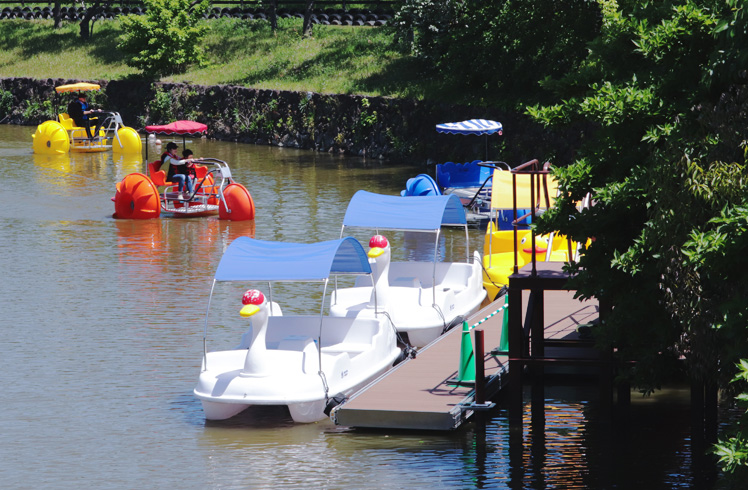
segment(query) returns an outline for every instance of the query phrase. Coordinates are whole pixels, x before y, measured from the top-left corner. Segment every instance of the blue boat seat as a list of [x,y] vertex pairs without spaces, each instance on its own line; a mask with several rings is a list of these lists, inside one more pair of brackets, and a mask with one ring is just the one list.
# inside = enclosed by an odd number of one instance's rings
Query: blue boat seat
[[475,160],[475,161],[459,164],[448,162],[436,166],[438,184],[445,188],[474,187],[480,186],[489,178],[493,175],[493,168],[480,166],[481,160]]

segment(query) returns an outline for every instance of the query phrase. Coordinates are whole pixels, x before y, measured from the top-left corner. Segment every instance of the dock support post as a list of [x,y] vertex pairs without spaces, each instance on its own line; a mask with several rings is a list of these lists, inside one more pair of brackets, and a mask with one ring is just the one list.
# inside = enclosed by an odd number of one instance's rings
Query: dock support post
[[[530,350],[529,357],[532,359],[543,359],[545,355],[545,304],[544,306],[545,297],[543,289],[533,289],[530,293],[531,298],[533,299],[532,304],[528,303],[528,310],[532,309],[530,321]],[[542,365],[536,365],[531,367],[531,371],[534,376],[542,379],[545,370]]]
[[509,355],[508,365],[509,369],[508,395],[509,399],[508,413],[510,422],[521,422],[522,418],[522,387],[523,379],[522,372],[524,368],[523,361],[524,341],[523,337],[522,314],[522,289],[513,287],[511,278],[507,294],[509,307],[508,317]]
[[475,329],[475,352],[477,353],[475,357],[475,403],[479,405],[485,404],[485,379],[484,356],[484,331],[481,329]]
[[[599,351],[599,357],[601,364],[599,375],[599,390],[601,407],[609,416],[613,416],[614,380],[615,374],[613,350],[612,346],[608,346]],[[609,316],[612,310],[610,303],[602,299],[599,303],[599,317],[601,322],[605,322]]]
[[531,443],[530,451],[532,463],[531,465],[533,474],[541,488],[545,488],[544,474],[543,470],[546,466],[547,443],[546,434],[545,388],[543,380],[539,378],[534,378],[531,384],[531,425],[529,431]]

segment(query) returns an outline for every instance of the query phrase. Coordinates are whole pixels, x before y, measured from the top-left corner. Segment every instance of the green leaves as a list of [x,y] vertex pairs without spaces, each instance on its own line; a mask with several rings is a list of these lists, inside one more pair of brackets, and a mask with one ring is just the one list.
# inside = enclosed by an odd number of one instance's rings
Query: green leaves
[[202,20],[203,13],[210,7],[207,0],[192,7],[190,0],[145,0],[146,14],[141,16],[131,15],[122,18],[122,26],[125,33],[118,46],[125,53],[127,65],[142,71],[146,75],[156,78],[165,75],[183,72],[190,64],[204,64],[203,40],[208,28]]
[[657,114],[658,110],[662,105],[662,101],[656,99],[653,87],[638,88],[635,77],[631,82],[621,85],[615,85],[608,81],[598,84],[594,84],[590,87],[593,94],[581,100],[578,107],[578,112],[590,120],[605,125],[616,125],[635,117],[650,117]]
[[[734,436],[720,442],[714,446],[713,453],[719,457],[719,461],[727,471],[733,473],[740,468],[744,474],[748,465],[748,438],[745,433],[745,422],[748,422],[748,413],[744,412],[742,416],[742,429]],[[731,382],[742,385],[743,392],[735,397],[744,408],[748,403],[748,393],[746,393],[746,386],[748,386],[748,359],[741,359],[737,364],[738,372]]]
[[[587,57],[555,83],[544,86],[557,91],[552,101],[527,107],[527,114],[547,126],[565,129],[582,128],[573,163],[555,172],[566,195],[561,200],[561,210],[543,215],[537,228],[547,231],[555,229],[578,240],[583,232],[596,239],[584,252],[574,284],[583,296],[609,300],[615,307],[600,333],[623,357],[639,361],[633,382],[646,392],[666,380],[673,365],[666,358],[684,357],[690,375],[725,385],[728,379],[720,367],[748,357],[747,319],[748,271],[748,226],[746,156],[740,144],[745,141],[745,91],[727,86],[730,77],[712,77],[717,68],[731,62],[734,71],[745,68],[746,36],[746,0],[730,0],[731,11],[719,0],[667,0],[654,2],[599,0],[602,18],[600,34],[590,43]],[[743,463],[745,438],[733,438],[722,449],[726,459]],[[594,205],[583,212],[570,211],[569,203],[590,191]]]
[[573,71],[586,54],[586,43],[594,37],[599,25],[597,1],[591,0],[504,0],[492,2],[467,2],[455,0],[405,0],[393,23],[400,44],[406,51],[424,62],[424,71],[440,79],[454,93],[484,93],[483,98],[505,107],[514,107],[543,100],[549,91],[544,86],[553,82],[569,71]]
[[636,26],[637,38],[635,42],[636,50],[646,58],[658,63],[665,61],[670,63],[678,61],[691,52],[693,48],[698,48],[699,41],[708,42],[714,27],[717,22],[713,12],[698,5],[694,2],[689,2],[685,4],[673,6],[670,17],[662,19],[660,23],[650,26],[648,22],[641,22]]
[[727,471],[734,472],[739,466],[748,466],[748,440],[741,435],[736,437],[732,437],[715,445],[713,453],[719,457],[719,463],[723,465]]

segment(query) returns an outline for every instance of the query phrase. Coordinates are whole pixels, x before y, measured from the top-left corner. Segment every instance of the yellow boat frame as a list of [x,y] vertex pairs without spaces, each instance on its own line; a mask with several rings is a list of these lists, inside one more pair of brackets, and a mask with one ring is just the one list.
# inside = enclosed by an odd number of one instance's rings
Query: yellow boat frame
[[523,266],[534,261],[550,261],[569,262],[576,259],[577,252],[579,245],[556,233],[546,236],[538,236],[531,230],[517,230],[517,223],[524,221],[528,216],[517,216],[517,209],[533,209],[533,216],[548,209],[554,204],[558,189],[558,182],[550,174],[550,164],[546,163],[540,170],[538,160],[532,160],[510,171],[494,170],[491,211],[499,209],[513,209],[515,218],[514,230],[500,230],[497,222],[489,221],[485,237],[483,260],[483,283],[489,298],[494,299],[501,293],[503,287],[508,286],[508,277]]

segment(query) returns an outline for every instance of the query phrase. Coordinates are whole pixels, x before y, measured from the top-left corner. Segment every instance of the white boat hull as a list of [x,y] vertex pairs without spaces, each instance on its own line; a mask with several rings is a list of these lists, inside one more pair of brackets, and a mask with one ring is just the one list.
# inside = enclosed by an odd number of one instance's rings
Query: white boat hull
[[[380,309],[385,310],[399,332],[407,333],[411,346],[422,347],[433,341],[443,333],[445,328],[461,318],[466,318],[478,310],[486,295],[482,282],[481,257],[475,251],[472,263],[437,263],[434,275],[434,264],[429,262],[393,262],[389,264],[387,300]],[[360,280],[355,287],[338,289],[332,294],[330,315],[341,317],[363,315],[374,316],[374,304],[372,300],[372,286]],[[432,287],[435,275],[436,287]]]
[[194,393],[202,402],[206,420],[221,420],[233,417],[252,405],[287,405],[295,422],[308,423],[324,419],[327,398],[341,394],[348,396],[390,368],[399,355],[393,329],[384,318],[324,318],[322,330],[322,348],[320,352],[315,341],[319,332],[320,316],[289,316],[268,318],[266,343],[261,372],[247,372],[249,349],[208,352]]

